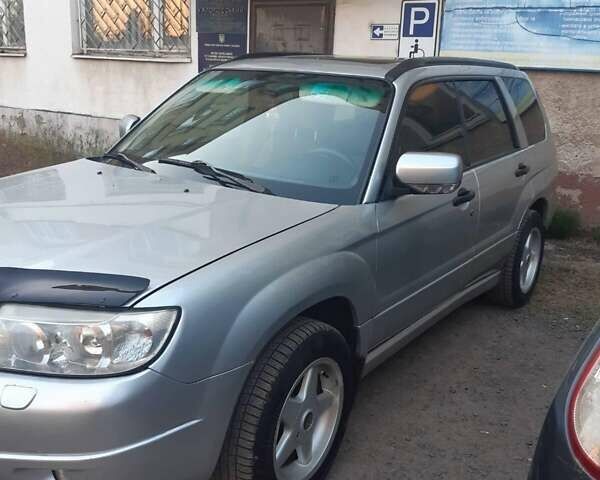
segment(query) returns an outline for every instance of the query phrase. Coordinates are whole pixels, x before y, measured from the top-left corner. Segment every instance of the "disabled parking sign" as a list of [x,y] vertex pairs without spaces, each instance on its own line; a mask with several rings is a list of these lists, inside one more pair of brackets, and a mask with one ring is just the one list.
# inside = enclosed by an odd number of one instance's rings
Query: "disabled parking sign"
[[402,9],[400,31],[399,58],[417,58],[436,55],[438,48],[439,2],[436,0],[425,1],[421,0],[405,0],[402,4]]

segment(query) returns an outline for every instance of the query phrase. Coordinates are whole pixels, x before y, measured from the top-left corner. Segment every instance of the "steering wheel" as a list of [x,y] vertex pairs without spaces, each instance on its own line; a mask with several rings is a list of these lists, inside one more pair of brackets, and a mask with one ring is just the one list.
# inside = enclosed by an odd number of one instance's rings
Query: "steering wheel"
[[307,157],[316,156],[327,156],[338,161],[342,163],[353,171],[355,167],[354,163],[345,155],[337,151],[330,148],[323,147],[319,147],[312,150],[307,153]]

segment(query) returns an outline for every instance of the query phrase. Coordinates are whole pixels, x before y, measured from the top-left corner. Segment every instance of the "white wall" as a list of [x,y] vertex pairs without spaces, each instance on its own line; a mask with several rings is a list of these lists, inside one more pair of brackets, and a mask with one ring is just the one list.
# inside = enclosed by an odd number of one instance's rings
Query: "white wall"
[[0,57],[0,106],[26,109],[49,110],[112,118],[119,118],[128,113],[143,115],[175,89],[197,73],[197,46],[194,12],[191,19],[193,63],[171,63],[78,59],[72,58],[72,16],[70,0],[24,0],[27,57]]
[[334,54],[339,55],[397,57],[398,41],[376,41],[370,40],[370,25],[381,23],[399,23],[401,14],[401,0],[337,0],[334,45]]

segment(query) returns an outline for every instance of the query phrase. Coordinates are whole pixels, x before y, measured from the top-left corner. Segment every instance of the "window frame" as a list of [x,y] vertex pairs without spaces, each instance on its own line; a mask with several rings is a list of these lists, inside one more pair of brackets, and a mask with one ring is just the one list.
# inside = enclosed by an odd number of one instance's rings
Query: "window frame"
[[[92,27],[86,19],[86,3],[94,0],[71,0],[72,34],[72,57],[78,59],[115,60],[172,63],[192,63],[192,38],[194,34],[193,24],[195,14],[193,6],[193,0],[183,0],[188,2],[189,14],[187,19],[188,27],[188,38],[184,45],[187,50],[170,52],[154,48],[158,45],[154,39],[156,32],[152,27],[153,49],[142,48],[138,49],[112,48],[100,48],[86,47],[85,40],[87,29]],[[159,22],[159,28],[164,30],[165,26],[164,15],[160,15],[152,21]],[[153,2],[160,2],[161,6],[166,0],[151,0],[150,9],[154,16],[154,11],[157,7]],[[159,5],[158,10],[162,10]]]
[[[509,152],[491,157],[474,163],[469,157],[464,169],[467,171],[509,156],[513,155],[522,149],[516,125],[502,88],[498,81],[498,77],[494,76],[479,76],[477,77],[468,77],[453,81],[487,81],[491,82],[495,89],[501,102],[507,122],[511,139],[512,140],[513,150]],[[466,131],[467,155],[469,155],[469,131],[464,124],[465,120],[463,115],[463,111],[459,108],[459,113]],[[459,99],[463,96],[460,94]]]
[[[15,0],[21,3],[22,23],[22,28],[23,32],[22,38],[19,38],[20,43],[12,45],[8,45],[4,46],[0,45],[0,57],[4,56],[11,57],[22,57],[26,56],[27,52],[27,40],[25,28],[25,8],[23,0]],[[7,15],[6,2],[0,1],[0,7],[4,7],[4,17],[5,21],[8,20]],[[8,25],[7,21],[4,25]]]
[[[529,77],[508,76],[504,75],[498,77],[506,96],[506,101],[510,103],[513,107],[514,113],[514,122],[519,124],[522,130],[524,138],[526,144],[521,146],[520,151],[540,144],[548,140],[549,136],[549,127],[547,118],[540,98],[536,89],[531,81]],[[533,93],[542,116],[544,131],[544,137],[539,141],[531,143],[517,106],[509,90],[506,80],[517,80],[527,82]]]

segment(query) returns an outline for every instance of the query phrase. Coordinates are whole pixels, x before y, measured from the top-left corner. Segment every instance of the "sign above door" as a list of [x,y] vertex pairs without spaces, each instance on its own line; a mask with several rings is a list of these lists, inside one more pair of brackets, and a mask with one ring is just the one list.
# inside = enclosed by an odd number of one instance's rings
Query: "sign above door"
[[247,0],[197,0],[197,17],[199,68],[200,71],[234,59],[236,57],[247,53],[247,39],[248,5]]

